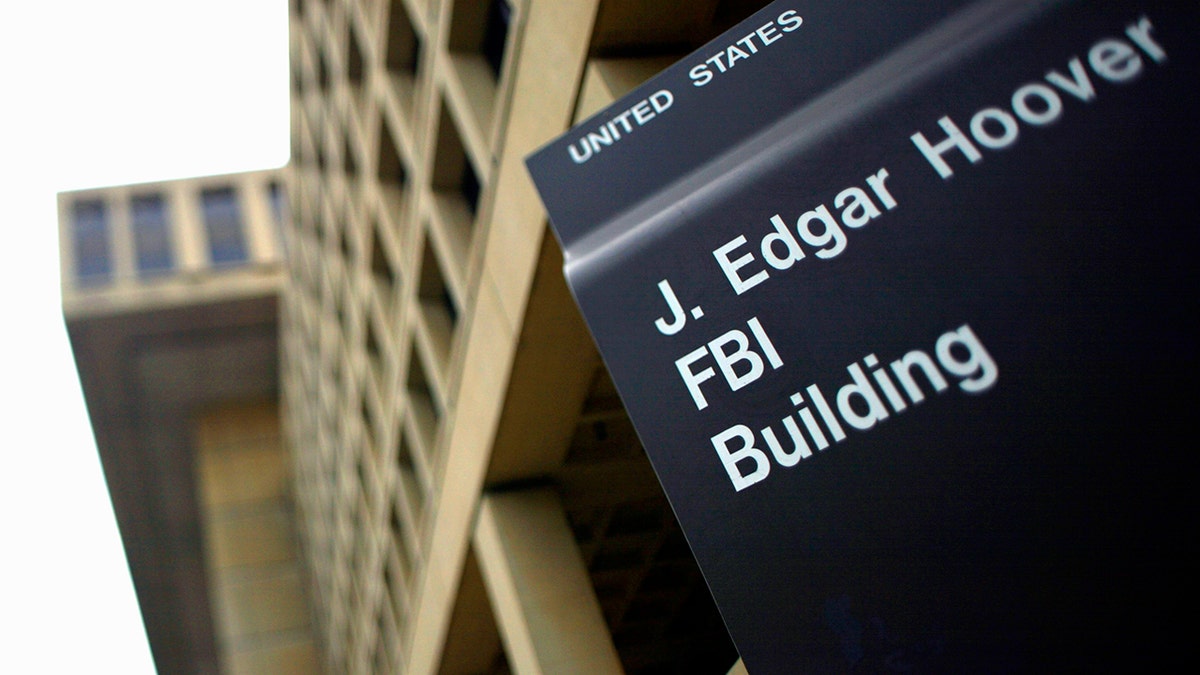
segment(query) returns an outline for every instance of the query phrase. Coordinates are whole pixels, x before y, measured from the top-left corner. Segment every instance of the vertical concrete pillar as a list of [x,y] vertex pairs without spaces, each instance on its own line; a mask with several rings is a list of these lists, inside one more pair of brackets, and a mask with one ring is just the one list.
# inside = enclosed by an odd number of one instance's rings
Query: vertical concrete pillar
[[137,283],[136,256],[128,190],[118,190],[106,197],[106,207],[110,215],[111,238],[110,243],[114,286],[126,286]]
[[[478,228],[488,242],[475,241],[475,249],[488,255],[470,260],[465,278],[466,304],[457,365],[461,376],[450,395],[456,406],[450,417],[461,421],[442,430],[445,458],[431,520],[428,550],[415,595],[416,614],[407,630],[412,648],[405,662],[409,675],[430,675],[439,663],[477,509],[478,490],[482,487],[519,337],[519,326],[540,251],[546,216],[523,164],[523,156],[569,126],[580,79],[586,60],[599,0],[524,0],[519,39],[512,43],[518,66],[507,75],[504,87],[511,87],[510,114],[502,140],[496,140],[503,157],[487,181],[497,192],[497,203]],[[423,184],[413,189],[428,189],[427,176],[413,176]],[[447,58],[427,51],[421,58]]]
[[59,193],[57,205],[58,219],[58,239],[60,262],[60,283],[65,298],[69,292],[74,292],[78,286],[77,275],[77,263],[75,259],[76,236],[75,229],[74,200]]
[[557,496],[549,490],[542,489],[483,496],[473,542],[510,665],[517,675],[618,674],[623,672],[586,569]]
[[278,231],[273,212],[269,203],[267,186],[264,182],[262,174],[253,173],[241,176],[238,182],[237,191],[240,197],[240,205],[244,218],[244,222],[249,258],[256,265],[272,264],[280,260]]
[[207,250],[207,236],[204,228],[197,185],[190,182],[176,182],[171,185],[169,193],[170,215],[174,234],[173,241],[175,258],[180,272],[185,274],[198,272],[209,267],[209,256]]

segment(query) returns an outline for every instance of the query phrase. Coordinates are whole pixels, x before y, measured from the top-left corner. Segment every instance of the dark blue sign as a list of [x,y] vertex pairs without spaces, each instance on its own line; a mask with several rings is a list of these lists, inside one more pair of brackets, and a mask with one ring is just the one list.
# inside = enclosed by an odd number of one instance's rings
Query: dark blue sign
[[1200,12],[1188,2],[885,2],[855,3],[776,2],[532,156],[527,162],[565,251],[566,275],[750,672],[1124,672],[1190,658],[1196,543],[1194,425],[1197,412],[1197,154]]

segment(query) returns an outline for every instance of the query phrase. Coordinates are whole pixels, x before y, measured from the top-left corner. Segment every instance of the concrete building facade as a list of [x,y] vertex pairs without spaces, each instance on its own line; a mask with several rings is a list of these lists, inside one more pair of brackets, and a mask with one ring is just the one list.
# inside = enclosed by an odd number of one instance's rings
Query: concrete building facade
[[291,483],[278,418],[278,298],[284,279],[280,231],[285,212],[281,172],[260,172],[70,192],[59,194],[60,248],[64,315],[105,474],[156,667],[161,673],[319,673],[320,661],[310,625],[303,569],[296,553]]
[[562,255],[522,162],[525,155],[766,3],[757,0],[291,0],[291,166],[282,170],[60,194],[64,312],[157,667],[162,673],[724,673],[741,668],[712,599],[562,277]]
[[289,282],[282,301],[283,405],[286,437],[293,453],[303,548],[313,571],[312,591],[327,667],[333,673],[726,673],[737,659],[711,598],[561,276],[561,253],[522,162],[527,154],[765,3],[706,0],[299,0],[291,3],[292,157],[288,182],[295,218],[289,234]]

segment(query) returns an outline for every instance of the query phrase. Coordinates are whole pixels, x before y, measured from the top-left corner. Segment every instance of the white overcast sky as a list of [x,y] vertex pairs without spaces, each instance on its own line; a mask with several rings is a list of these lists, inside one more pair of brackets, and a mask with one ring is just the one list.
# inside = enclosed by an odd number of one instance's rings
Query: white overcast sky
[[153,668],[61,319],[58,274],[55,193],[60,190],[276,167],[287,163],[287,0],[71,0],[6,3],[0,31],[0,184],[4,220],[0,244],[0,526],[0,673],[149,673]]

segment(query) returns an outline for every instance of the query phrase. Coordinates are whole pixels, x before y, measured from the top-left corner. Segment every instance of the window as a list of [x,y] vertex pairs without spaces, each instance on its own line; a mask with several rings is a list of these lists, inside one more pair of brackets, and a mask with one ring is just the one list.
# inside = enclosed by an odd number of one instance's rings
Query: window
[[393,0],[390,10],[386,62],[388,70],[397,75],[407,77],[409,81],[415,79],[419,71],[419,61],[422,49],[420,37],[413,25],[402,0]]
[[104,201],[98,199],[75,202],[73,209],[73,239],[75,272],[80,285],[94,285],[106,283],[112,279],[112,269],[107,212]]
[[203,190],[201,200],[208,240],[211,261],[214,266],[241,263],[248,259],[247,248],[237,194],[234,189],[228,187],[216,189]]
[[443,99],[436,146],[432,181],[435,191],[446,193],[455,193],[472,217],[476,214],[482,189],[481,182],[467,154],[457,122]]
[[489,7],[481,48],[482,54],[489,65],[494,76],[499,79],[502,68],[507,36],[512,18],[512,10],[506,0],[492,0]]
[[281,245],[285,246],[285,256],[287,252],[286,250],[287,238],[284,234],[283,229],[288,218],[288,210],[287,199],[283,187],[280,183],[273,181],[268,184],[268,198],[273,218],[275,234]]
[[139,272],[145,275],[153,275],[169,271],[174,267],[171,237],[168,224],[166,202],[160,194],[134,197],[131,201],[132,222],[137,258],[137,265]]
[[273,216],[277,224],[282,226],[285,221],[286,217],[287,200],[283,189],[280,183],[276,182],[271,182],[268,186],[268,196]]

